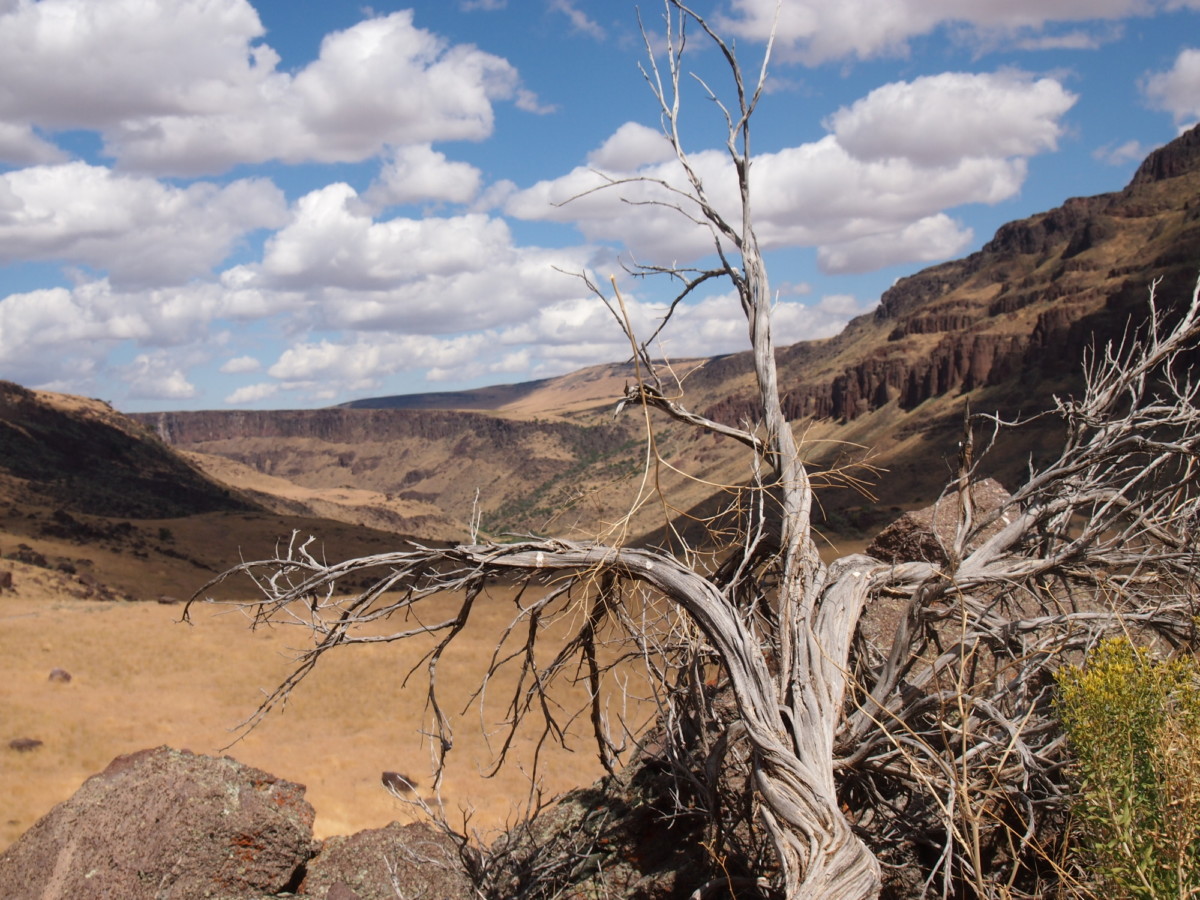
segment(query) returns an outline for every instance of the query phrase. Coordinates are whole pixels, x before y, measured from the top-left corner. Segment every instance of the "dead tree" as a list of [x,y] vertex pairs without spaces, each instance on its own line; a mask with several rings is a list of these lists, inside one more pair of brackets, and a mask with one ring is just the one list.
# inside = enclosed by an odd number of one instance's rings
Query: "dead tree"
[[[513,626],[499,641],[489,672],[513,665],[520,675],[509,700],[501,762],[522,721],[539,719],[543,738],[564,735],[569,717],[545,700],[550,682],[582,671],[599,756],[610,769],[620,763],[620,738],[604,714],[599,685],[605,673],[636,658],[665,699],[663,709],[688,701],[698,668],[715,663],[736,704],[712,753],[744,747],[758,823],[775,851],[774,888],[787,898],[873,898],[881,891],[880,861],[921,845],[932,853],[924,874],[928,887],[1016,895],[1045,823],[1062,805],[1062,742],[1054,725],[1048,674],[1061,658],[1117,628],[1142,630],[1178,647],[1193,639],[1198,442],[1197,386],[1182,361],[1200,331],[1200,295],[1165,315],[1152,295],[1148,323],[1090,360],[1083,397],[1057,403],[1067,431],[1062,453],[998,509],[976,516],[970,490],[985,452],[964,453],[958,478],[941,500],[957,509],[958,527],[942,565],[918,560],[892,565],[858,554],[824,565],[814,543],[811,475],[781,404],[771,326],[771,294],[753,220],[750,123],[766,80],[766,59],[754,85],[747,85],[733,49],[684,3],[666,0],[666,65],[651,60],[647,73],[683,180],[653,182],[638,201],[666,205],[710,231],[717,265],[707,270],[662,269],[681,281],[680,300],[712,278],[731,281],[747,319],[762,421],[742,428],[707,420],[666,395],[645,345],[637,342],[614,295],[608,302],[631,340],[640,375],[621,403],[740,440],[758,473],[739,541],[710,569],[690,553],[609,543],[544,539],[423,547],[328,564],[294,541],[278,558],[244,563],[227,573],[250,575],[261,595],[245,602],[257,622],[295,623],[315,635],[291,676],[264,701],[255,720],[283,701],[327,651],[356,643],[436,638],[424,660],[432,729],[441,762],[454,742],[437,683],[438,661],[470,621],[477,600],[496,576],[541,590],[519,595]],[[697,29],[724,55],[737,101],[726,106],[709,90],[728,127],[726,149],[741,200],[736,219],[714,206],[679,137],[680,91],[688,28]],[[538,652],[547,619],[575,614],[579,626],[547,662]],[[898,625],[871,641],[857,627],[866,606],[899,608]],[[420,612],[449,591],[464,598],[454,614],[432,622]],[[963,445],[980,429],[1007,427],[995,417],[975,416]],[[388,633],[361,631],[388,619],[402,624]],[[359,583],[373,574],[371,587],[346,593],[338,584]],[[620,190],[630,182],[606,181],[603,190]]]

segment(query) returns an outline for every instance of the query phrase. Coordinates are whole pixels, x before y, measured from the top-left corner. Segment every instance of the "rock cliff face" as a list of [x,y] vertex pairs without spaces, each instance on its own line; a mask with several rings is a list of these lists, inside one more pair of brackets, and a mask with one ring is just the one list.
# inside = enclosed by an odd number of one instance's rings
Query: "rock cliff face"
[[313,410],[269,411],[214,411],[131,414],[131,418],[152,428],[164,442],[174,446],[197,446],[236,438],[277,440],[308,439],[331,443],[358,444],[362,442],[419,440],[442,441],[472,434],[484,445],[497,452],[524,444],[533,433],[545,435],[567,448],[582,444],[604,448],[616,435],[615,429],[585,428],[562,422],[537,423],[514,420],[477,413],[441,410],[371,409],[339,407]]

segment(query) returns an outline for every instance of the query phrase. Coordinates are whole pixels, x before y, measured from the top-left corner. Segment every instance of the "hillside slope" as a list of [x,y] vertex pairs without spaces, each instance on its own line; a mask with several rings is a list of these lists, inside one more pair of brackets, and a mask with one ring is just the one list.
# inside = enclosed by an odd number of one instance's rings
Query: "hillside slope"
[[531,529],[533,520],[548,513],[549,506],[535,500],[552,486],[574,484],[583,469],[627,456],[631,435],[622,426],[513,418],[471,412],[436,410],[332,408],[281,412],[174,412],[134,416],[172,446],[198,455],[191,457],[216,477],[225,479],[278,511],[328,515],[433,539],[466,539],[479,492],[484,530],[500,530],[510,521]]
[[209,512],[257,509],[256,505],[194,468],[149,432],[101,401],[34,391],[0,380],[0,475],[12,489],[33,492],[45,502],[76,512],[119,517],[170,518]]
[[9,576],[16,595],[45,592],[47,596],[105,600],[188,596],[216,573],[239,561],[239,554],[268,555],[294,531],[315,535],[326,552],[342,555],[397,546],[395,529],[380,531],[313,517],[302,503],[294,509],[264,509],[247,494],[211,478],[144,427],[97,400],[24,388],[0,381],[0,578]]

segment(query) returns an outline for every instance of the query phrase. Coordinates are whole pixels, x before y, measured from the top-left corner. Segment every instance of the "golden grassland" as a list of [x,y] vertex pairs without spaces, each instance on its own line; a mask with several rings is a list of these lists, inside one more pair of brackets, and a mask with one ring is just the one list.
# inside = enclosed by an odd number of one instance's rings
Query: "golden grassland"
[[[180,621],[181,606],[64,599],[18,575],[18,591],[0,594],[0,708],[3,712],[4,763],[0,772],[0,847],[7,846],[55,804],[68,798],[87,777],[102,770],[117,755],[163,744],[216,755],[237,736],[231,731],[254,710],[262,694],[288,673],[292,649],[306,638],[300,629],[278,627],[251,632],[242,614],[206,604],[194,609],[192,625]],[[416,780],[421,796],[430,797],[430,751],[421,731],[426,723],[426,679],[420,672],[402,689],[401,680],[427,646],[374,643],[329,653],[283,709],[224,752],[243,762],[304,785],[317,814],[315,828],[318,838],[411,819],[412,808],[389,794],[379,783],[382,770],[399,771]],[[472,828],[499,829],[527,795],[533,737],[518,746],[516,763],[491,780],[481,775],[494,754],[483,733],[499,734],[503,692],[513,681],[501,678],[489,690],[494,706],[481,714],[477,705],[463,708],[513,611],[503,591],[479,603],[471,629],[465,630],[439,666],[439,684],[454,701],[455,749],[441,792],[452,821],[461,821],[460,809],[473,809]],[[587,736],[572,740],[573,751],[549,751],[541,762],[545,789],[555,793],[592,781],[601,773]],[[44,741],[38,749],[20,754],[5,745],[18,736]],[[50,682],[47,675],[56,666],[72,673],[70,684]]]
[[[261,514],[210,514],[182,519],[139,521],[121,539],[79,541],[44,536],[41,531],[51,514],[15,506],[0,515],[0,543],[7,556],[20,543],[48,556],[51,567],[37,567],[6,558],[0,568],[13,573],[13,589],[0,591],[0,850],[11,842],[118,755],[164,744],[210,754],[222,753],[307,787],[318,837],[349,833],[413,817],[412,807],[389,794],[379,782],[382,771],[398,771],[418,781],[421,796],[430,797],[430,749],[421,731],[428,726],[425,676],[419,671],[404,689],[400,683],[430,643],[364,645],[336,650],[301,684],[288,705],[235,744],[237,728],[289,671],[295,647],[303,646],[308,635],[296,627],[250,630],[247,618],[231,609],[203,604],[193,607],[193,625],[180,622],[183,605],[152,602],[163,595],[185,598],[217,567],[272,554],[276,541],[295,529],[319,535],[318,554],[332,560],[400,548],[398,536],[337,523]],[[501,828],[528,794],[534,731],[518,742],[515,763],[490,780],[481,774],[491,761],[513,681],[510,673],[492,683],[486,712],[467,703],[514,612],[512,592],[498,585],[476,605],[471,626],[461,634],[439,667],[439,683],[454,721],[456,743],[441,793],[452,823],[461,823],[460,808],[473,810],[472,827],[485,831]],[[542,784],[549,795],[591,782],[601,774],[585,716],[576,723],[568,752],[547,745],[541,760]],[[80,598],[81,580],[52,567],[65,560],[139,602],[109,602]],[[7,746],[18,738],[42,740],[40,748],[22,754]],[[547,652],[570,623],[563,621],[543,631]],[[580,708],[585,696],[580,688],[562,696],[564,710]],[[626,712],[631,723],[643,723],[650,713],[633,702]],[[822,547],[826,557],[862,548],[840,542]],[[47,676],[56,667],[72,673],[70,684],[52,683]],[[78,516],[99,528],[109,520]],[[164,543],[158,536],[165,529],[173,537]],[[164,555],[174,547],[184,556]]]

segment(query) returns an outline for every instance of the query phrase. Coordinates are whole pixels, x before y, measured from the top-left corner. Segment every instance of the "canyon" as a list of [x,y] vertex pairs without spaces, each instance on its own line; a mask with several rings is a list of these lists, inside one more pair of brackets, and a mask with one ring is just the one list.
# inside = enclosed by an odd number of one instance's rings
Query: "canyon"
[[[836,337],[780,348],[778,361],[788,414],[805,434],[804,450],[814,471],[831,483],[822,500],[838,529],[851,520],[875,528],[871,506],[908,507],[935,498],[948,472],[941,460],[954,456],[964,408],[1028,419],[1053,405],[1053,395],[1078,389],[1084,355],[1144,317],[1152,284],[1166,305],[1190,294],[1200,262],[1200,130],[1193,129],[1149,155],[1123,191],[1066,201],[1061,207],[1003,226],[979,252],[905,277],[884,293],[876,310],[855,319]],[[670,524],[644,507],[627,520],[645,468],[646,438],[642,417],[629,411],[614,419],[615,406],[635,374],[630,364],[613,363],[538,382],[451,393],[363,399],[339,408],[297,411],[156,413],[131,416],[209,473],[279,512],[317,514],[447,541],[465,539],[476,521],[484,535],[560,532],[592,536],[612,521],[627,521],[632,533],[649,535]],[[655,476],[680,510],[711,505],[714,485],[737,486],[749,477],[744,458],[733,442],[664,422],[657,414],[656,448],[666,466]],[[680,405],[730,426],[759,420],[747,353],[672,363]],[[1002,437],[986,472],[1010,484],[1056,440],[1053,432],[1038,424]],[[870,484],[874,504],[843,484],[847,465]]]

